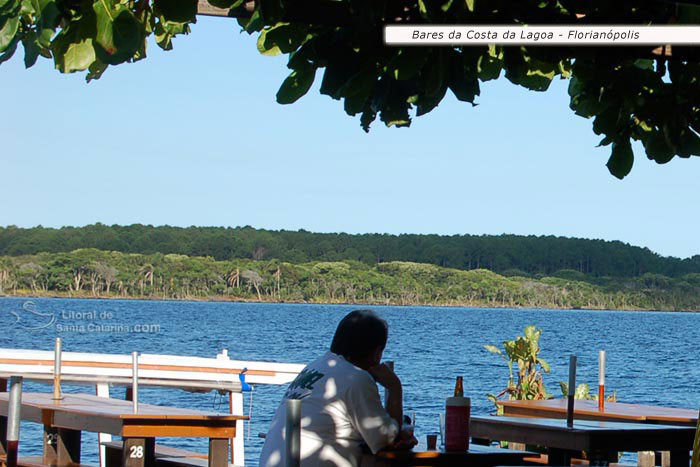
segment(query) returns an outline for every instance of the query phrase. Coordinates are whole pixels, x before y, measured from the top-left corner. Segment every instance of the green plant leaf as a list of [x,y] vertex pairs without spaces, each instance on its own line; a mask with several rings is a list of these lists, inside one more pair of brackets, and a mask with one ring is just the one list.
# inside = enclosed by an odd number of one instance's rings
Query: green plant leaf
[[258,43],[258,48],[260,51],[260,40],[262,40],[262,48],[265,50],[270,50],[275,48],[282,53],[288,54],[295,51],[304,44],[305,41],[310,38],[307,29],[298,25],[292,25],[285,23],[281,23],[266,30],[262,30]]
[[281,104],[289,104],[294,102],[307,93],[313,83],[315,75],[316,68],[310,65],[307,67],[295,70],[285,79],[277,93],[277,102]]
[[156,8],[161,14],[165,20],[178,23],[183,23],[185,22],[192,23],[196,22],[197,5],[199,1],[195,0],[155,0],[154,4]]
[[35,37],[30,36],[25,37],[22,41],[24,48],[24,58],[25,68],[29,68],[35,64],[40,54],[40,48],[37,43]]
[[477,67],[478,77],[483,81],[487,81],[496,79],[499,77],[503,67],[503,63],[502,59],[494,57],[489,54],[485,54],[478,58]]
[[613,143],[611,155],[606,165],[612,175],[620,179],[621,179],[630,173],[633,165],[634,157],[632,149],[628,139]]
[[567,397],[568,395],[568,384],[564,382],[559,382],[560,387],[563,397]]
[[244,0],[207,0],[209,4],[215,7],[225,9],[229,9],[234,8],[241,5]]
[[11,58],[14,54],[17,48],[17,45],[19,41],[15,39],[15,41],[2,53],[0,53],[0,64],[3,63]]
[[471,12],[475,11],[474,10],[474,1],[476,0],[466,0],[467,9]]
[[404,47],[399,49],[392,59],[386,64],[386,70],[391,73],[395,80],[406,80],[415,77],[421,70],[425,64],[429,55],[428,48],[424,47]]
[[78,42],[69,44],[61,60],[60,70],[65,73],[70,73],[76,71],[82,71],[88,68],[96,58],[94,49],[92,39],[85,39]]
[[580,400],[587,400],[591,399],[589,388],[588,384],[580,384],[575,388],[574,398]]
[[682,157],[689,157],[692,155],[700,155],[700,137],[691,130],[689,129],[684,129],[681,133],[678,155]]
[[492,345],[484,345],[484,348],[488,351],[495,354],[502,355],[502,354],[501,350],[497,347]]
[[0,53],[5,52],[13,43],[16,35],[19,29],[20,21],[19,16],[15,17],[12,17],[7,20],[4,25],[0,31]]

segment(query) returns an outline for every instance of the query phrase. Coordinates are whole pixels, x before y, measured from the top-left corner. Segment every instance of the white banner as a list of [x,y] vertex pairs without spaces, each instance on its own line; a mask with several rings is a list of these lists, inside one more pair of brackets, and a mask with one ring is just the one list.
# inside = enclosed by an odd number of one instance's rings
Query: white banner
[[555,26],[539,25],[523,26],[423,25],[387,25],[384,29],[384,42],[388,45],[480,45],[489,44],[512,45],[603,45],[638,46],[657,46],[670,44],[687,45],[700,45],[700,26],[645,26],[633,25]]

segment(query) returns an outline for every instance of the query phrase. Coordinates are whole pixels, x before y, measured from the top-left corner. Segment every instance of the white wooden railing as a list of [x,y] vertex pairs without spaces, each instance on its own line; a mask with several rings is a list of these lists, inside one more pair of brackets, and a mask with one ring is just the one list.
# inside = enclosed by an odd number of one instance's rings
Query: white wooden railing
[[[231,360],[225,349],[214,358],[150,354],[140,354],[138,358],[138,385],[170,387],[191,391],[207,391],[216,390],[228,393],[230,414],[243,415],[243,395],[240,376],[245,368],[245,382],[249,384],[285,384],[291,382],[305,366],[298,364],[252,361]],[[132,384],[132,355],[61,352],[61,381],[76,384],[94,385],[98,396],[109,397],[109,385],[128,386]],[[0,348],[0,379],[7,379],[11,376],[23,376],[25,380],[53,383],[55,352],[49,351],[22,349]],[[244,426],[240,421],[233,441],[234,465],[244,465]],[[107,434],[99,434],[99,442],[107,441],[112,438]],[[104,465],[104,451],[101,447],[101,465]]]

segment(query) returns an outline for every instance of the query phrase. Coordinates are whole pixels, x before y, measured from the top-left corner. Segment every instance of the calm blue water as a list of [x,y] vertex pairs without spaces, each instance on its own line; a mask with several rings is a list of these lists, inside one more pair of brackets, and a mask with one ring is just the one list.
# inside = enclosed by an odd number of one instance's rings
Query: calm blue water
[[[700,402],[700,368],[698,364],[700,336],[700,314],[685,313],[572,311],[406,307],[370,307],[388,321],[391,330],[385,358],[396,361],[396,370],[404,384],[404,404],[406,413],[417,412],[417,438],[438,430],[438,415],[445,397],[452,393],[455,376],[464,375],[465,395],[471,397],[473,414],[488,414],[494,408],[484,395],[498,392],[505,387],[508,371],[504,361],[483,349],[483,344],[497,344],[523,334],[524,327],[533,324],[542,329],[541,357],[551,364],[551,374],[544,376],[549,393],[560,394],[558,382],[567,380],[569,354],[578,355],[578,381],[597,386],[597,353],[601,348],[607,351],[607,388],[617,391],[619,401],[696,408]],[[357,306],[130,301],[0,298],[0,347],[52,350],[55,337],[62,337],[64,351],[75,351],[128,354],[132,351],[213,357],[226,347],[232,359],[306,363],[327,349],[339,319]],[[246,464],[255,466],[263,441],[256,435],[266,430],[285,387],[261,385],[254,389],[250,437],[246,442]],[[141,402],[226,412],[228,402],[215,393],[195,394],[169,389],[142,388],[139,392]],[[38,426],[22,423],[21,455],[35,455],[41,451]],[[152,332],[100,332],[88,330],[89,321],[99,325],[156,325]],[[96,464],[96,436],[84,433],[83,462]],[[171,445],[206,452],[205,440],[165,440]],[[28,383],[24,390],[50,392],[50,386]],[[75,319],[76,313],[97,313],[97,321]],[[91,392],[91,387],[65,387],[65,392]],[[57,320],[47,328],[31,329],[51,322],[51,314]],[[25,311],[31,307],[45,317]],[[111,390],[115,397],[122,389]],[[246,413],[250,399],[246,394]]]

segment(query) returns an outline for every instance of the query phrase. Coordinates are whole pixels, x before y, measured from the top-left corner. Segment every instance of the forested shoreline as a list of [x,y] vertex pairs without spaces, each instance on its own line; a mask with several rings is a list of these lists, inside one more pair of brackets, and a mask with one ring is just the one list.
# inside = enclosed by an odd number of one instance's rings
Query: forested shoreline
[[465,270],[486,269],[502,275],[538,278],[555,274],[562,270],[576,271],[592,278],[607,278],[638,277],[650,273],[676,278],[692,273],[700,273],[700,255],[683,259],[662,256],[647,249],[629,245],[622,242],[546,236],[488,235],[454,235],[450,236],[407,234],[398,235],[374,234],[316,233],[301,230],[296,231],[255,229],[251,227],[181,227],[140,225],[109,226],[98,223],[82,227],[47,228],[43,227],[21,228],[14,226],[0,227],[0,256],[34,255],[43,252],[56,253],[88,248],[126,253],[153,254],[160,253],[212,258],[219,261],[245,259],[261,261],[276,261],[298,264],[313,262],[357,261],[369,266],[398,261],[431,264],[442,267]]
[[572,270],[560,270],[548,276],[529,277],[516,275],[506,276],[484,269],[462,270],[421,263],[394,261],[369,265],[356,260],[307,262],[298,264],[276,260],[233,259],[229,260],[161,253],[145,254],[98,250],[90,248],[66,252],[11,256],[0,256],[0,295],[27,296],[56,296],[82,298],[130,298],[172,300],[217,300],[277,302],[500,307],[700,311],[700,273],[691,273],[676,277],[650,273],[625,278],[595,277]]

